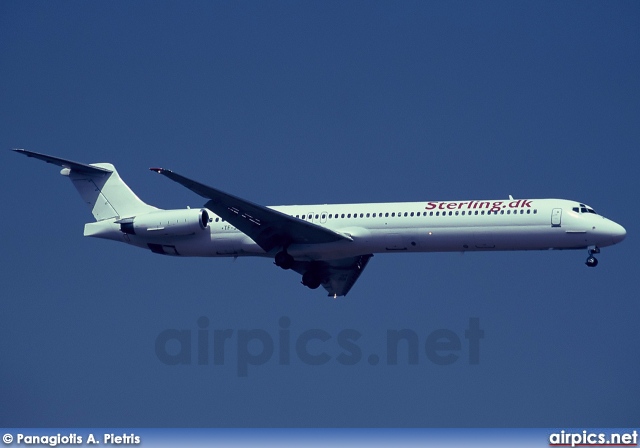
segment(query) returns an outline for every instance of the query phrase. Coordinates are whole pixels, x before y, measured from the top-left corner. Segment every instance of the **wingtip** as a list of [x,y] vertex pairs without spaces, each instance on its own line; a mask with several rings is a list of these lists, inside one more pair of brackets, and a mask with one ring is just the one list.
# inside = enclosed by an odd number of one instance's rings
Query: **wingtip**
[[34,156],[32,152],[22,148],[11,148],[12,151],[17,153],[22,154],[30,158]]
[[170,171],[162,168],[152,167],[148,169],[152,171],[153,171],[159,174],[161,174],[165,172],[166,172]]

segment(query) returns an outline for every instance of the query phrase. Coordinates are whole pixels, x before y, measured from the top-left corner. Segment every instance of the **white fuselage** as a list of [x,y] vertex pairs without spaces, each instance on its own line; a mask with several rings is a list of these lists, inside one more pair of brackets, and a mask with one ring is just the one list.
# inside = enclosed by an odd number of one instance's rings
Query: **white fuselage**
[[588,249],[586,265],[594,268],[599,262],[593,255],[599,252],[601,247],[615,244],[625,239],[626,231],[622,226],[599,215],[588,205],[561,199],[521,199],[385,203],[300,205],[264,207],[163,168],[150,169],[187,188],[207,201],[204,208],[192,209],[163,210],[145,203],[127,186],[110,163],[86,164],[18,148],[18,153],[62,167],[61,174],[69,178],[91,211],[97,222],[85,224],[84,235],[124,242],[164,255],[211,257],[259,256],[272,258],[276,266],[300,274],[302,284],[312,289],[322,286],[332,297],[347,295],[366,267],[373,254],[384,253],[567,249]]
[[[330,243],[294,244],[286,249],[296,260],[331,260],[373,253],[569,249],[581,249],[593,246],[609,246],[622,240],[626,233],[623,227],[575,201],[559,199],[510,199],[506,200],[442,201],[389,203],[274,206],[269,208],[345,235],[350,239]],[[133,235],[123,233],[113,219],[86,224],[85,235],[123,241],[145,248],[163,248],[161,253],[172,255],[214,257],[233,256],[274,256],[261,249],[252,239],[210,211],[209,227],[188,235],[174,236],[151,232]]]

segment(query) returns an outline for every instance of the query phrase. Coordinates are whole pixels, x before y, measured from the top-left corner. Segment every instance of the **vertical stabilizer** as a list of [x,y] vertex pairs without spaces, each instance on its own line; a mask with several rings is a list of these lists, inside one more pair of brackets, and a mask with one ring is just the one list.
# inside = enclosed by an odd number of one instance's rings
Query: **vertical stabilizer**
[[99,173],[95,172],[77,171],[73,169],[65,168],[60,173],[69,177],[85,202],[90,208],[93,215],[97,221],[113,218],[121,219],[156,210],[156,208],[145,203],[132,191],[120,177],[114,166],[109,163],[98,163],[89,165],[111,171]]

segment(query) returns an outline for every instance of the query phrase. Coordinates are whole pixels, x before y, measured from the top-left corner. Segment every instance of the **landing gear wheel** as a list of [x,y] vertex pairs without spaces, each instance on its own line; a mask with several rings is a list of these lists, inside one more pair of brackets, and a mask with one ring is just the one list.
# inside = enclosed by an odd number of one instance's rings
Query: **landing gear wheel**
[[589,256],[586,261],[585,264],[589,267],[593,267],[597,266],[598,262],[598,261],[595,257],[591,256]]
[[292,268],[294,263],[294,258],[289,254],[285,251],[280,252],[276,253],[274,263],[283,269],[287,270]]
[[312,271],[308,271],[303,274],[302,279],[302,284],[306,286],[311,289],[317,289],[320,285],[322,281],[321,280],[320,276],[316,273]]

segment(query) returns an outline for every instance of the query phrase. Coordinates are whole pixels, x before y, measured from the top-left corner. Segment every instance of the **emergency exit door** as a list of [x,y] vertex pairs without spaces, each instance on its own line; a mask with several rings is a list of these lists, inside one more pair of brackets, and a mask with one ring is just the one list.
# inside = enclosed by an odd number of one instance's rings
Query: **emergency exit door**
[[551,221],[551,226],[554,227],[561,227],[561,221],[562,209],[560,208],[555,208],[552,210]]

